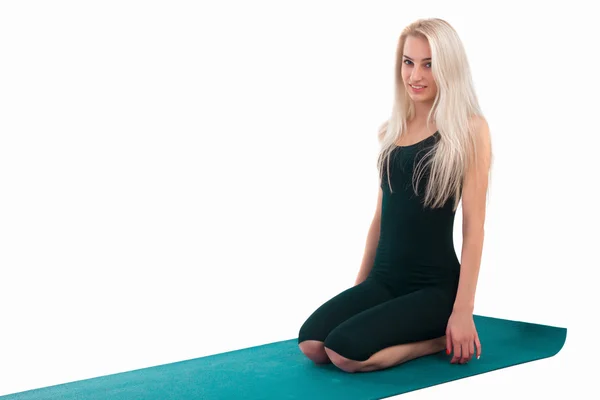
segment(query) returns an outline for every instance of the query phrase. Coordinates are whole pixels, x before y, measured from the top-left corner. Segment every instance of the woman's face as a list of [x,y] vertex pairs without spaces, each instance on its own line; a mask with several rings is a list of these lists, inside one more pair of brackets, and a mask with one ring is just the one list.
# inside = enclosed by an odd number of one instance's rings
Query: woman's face
[[[414,102],[433,102],[437,92],[437,87],[432,74],[431,65],[432,64],[430,47],[428,42],[425,38],[408,36],[405,42],[402,58],[402,63],[401,74],[405,88]],[[421,89],[415,89],[410,85],[419,86],[425,86]]]

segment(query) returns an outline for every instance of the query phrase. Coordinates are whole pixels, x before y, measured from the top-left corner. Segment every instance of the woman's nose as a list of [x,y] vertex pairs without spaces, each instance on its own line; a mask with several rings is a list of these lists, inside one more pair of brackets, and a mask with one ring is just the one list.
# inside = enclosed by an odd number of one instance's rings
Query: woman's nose
[[411,76],[412,81],[419,81],[422,75],[418,67],[413,69]]

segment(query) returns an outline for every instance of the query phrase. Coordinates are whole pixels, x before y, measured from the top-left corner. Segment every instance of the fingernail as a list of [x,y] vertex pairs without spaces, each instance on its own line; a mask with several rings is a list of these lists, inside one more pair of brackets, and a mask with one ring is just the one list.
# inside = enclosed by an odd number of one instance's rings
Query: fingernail
[[451,353],[449,349],[446,349],[446,354],[449,355],[451,354],[449,353]]
[[477,358],[478,360],[480,357],[480,355],[478,355]]

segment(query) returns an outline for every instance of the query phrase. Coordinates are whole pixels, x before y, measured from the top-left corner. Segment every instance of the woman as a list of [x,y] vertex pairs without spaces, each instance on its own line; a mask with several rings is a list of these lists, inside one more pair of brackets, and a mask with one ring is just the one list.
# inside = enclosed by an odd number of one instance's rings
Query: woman
[[[364,257],[355,285],[332,298],[313,312],[300,329],[298,340],[301,351],[316,364],[332,362],[346,372],[361,372],[385,369],[415,358],[446,350],[446,354],[455,353],[449,362],[462,364],[481,354],[481,346],[473,319],[474,300],[483,244],[486,201],[492,156],[489,128],[479,107],[464,49],[455,30],[444,20],[434,18],[418,20],[405,28],[400,36],[396,53],[395,100],[392,115],[380,128],[378,136],[380,147],[378,166],[380,185],[376,213],[370,228]],[[453,243],[454,216],[461,197],[463,208],[463,243],[460,263],[455,253]]]

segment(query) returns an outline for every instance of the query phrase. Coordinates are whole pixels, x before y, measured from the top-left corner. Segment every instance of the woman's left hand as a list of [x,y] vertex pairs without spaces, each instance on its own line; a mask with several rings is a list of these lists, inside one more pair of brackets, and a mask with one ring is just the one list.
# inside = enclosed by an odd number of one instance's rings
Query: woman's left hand
[[465,311],[454,311],[448,321],[446,332],[446,352],[449,356],[454,348],[454,355],[451,361],[452,364],[457,363],[463,364],[469,362],[475,353],[475,345],[477,349],[477,359],[481,354],[481,346],[476,328],[474,322],[472,313]]

